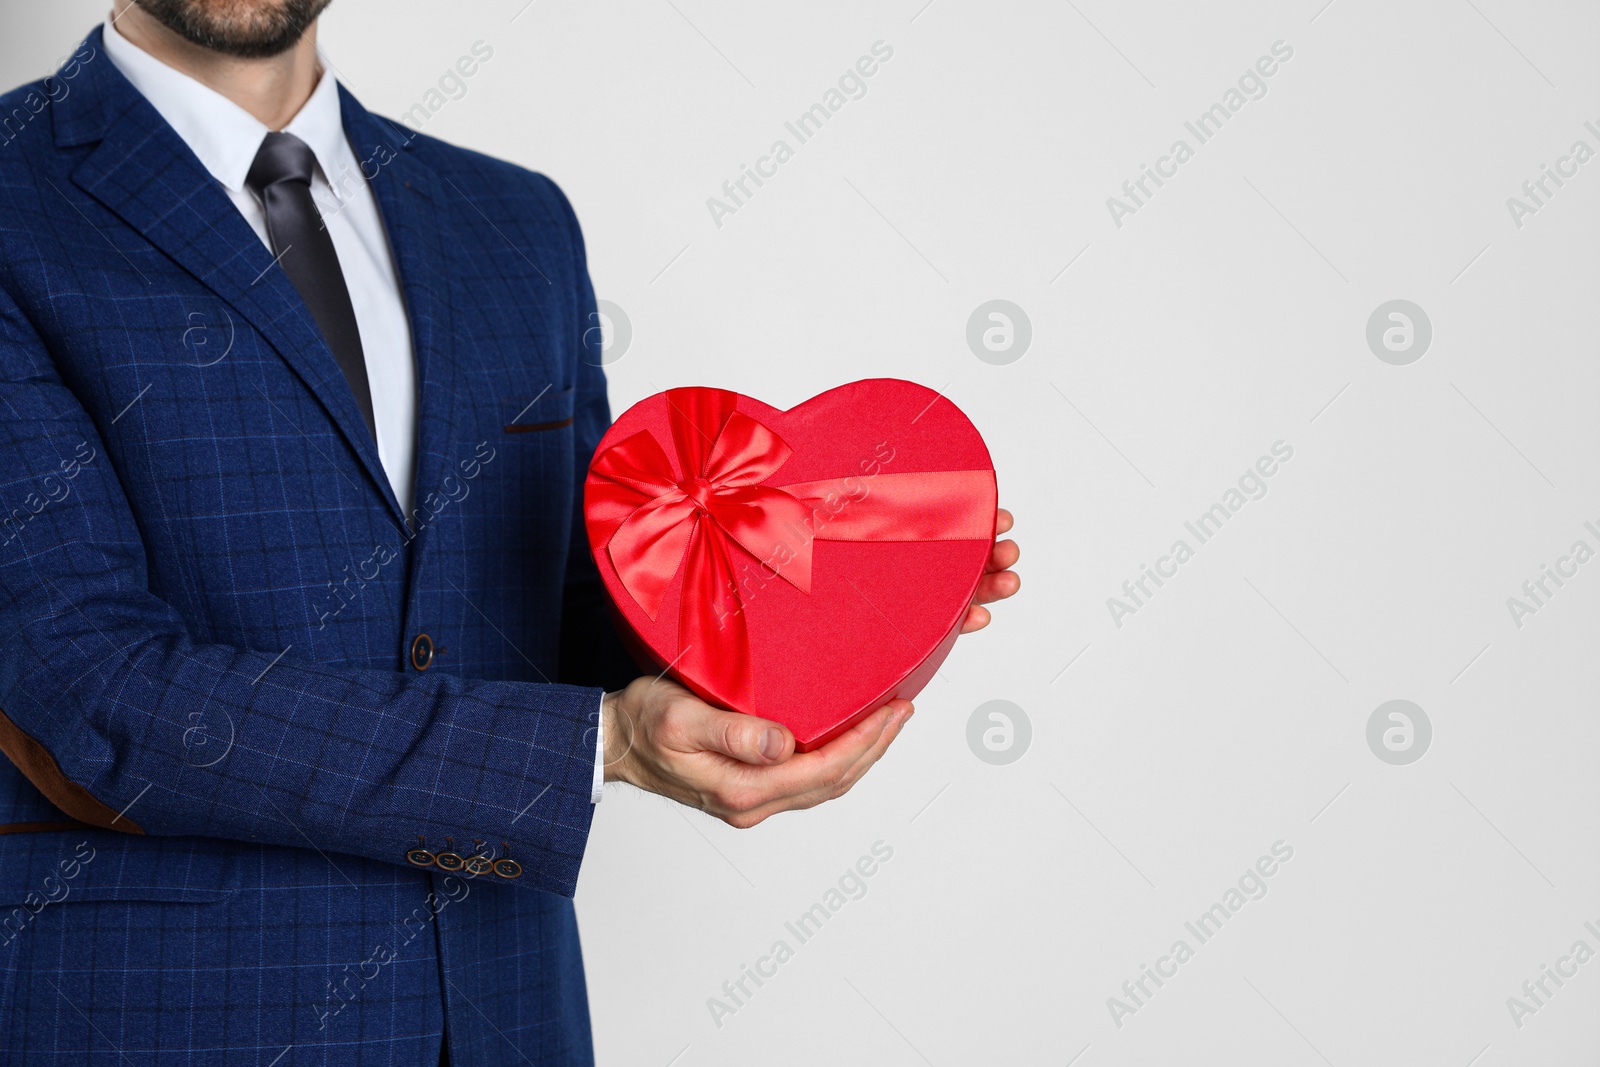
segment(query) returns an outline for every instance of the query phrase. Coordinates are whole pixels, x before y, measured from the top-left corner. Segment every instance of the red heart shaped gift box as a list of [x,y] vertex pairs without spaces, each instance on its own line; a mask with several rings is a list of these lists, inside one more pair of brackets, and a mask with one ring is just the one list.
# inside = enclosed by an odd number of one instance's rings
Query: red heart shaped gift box
[[683,387],[648,397],[622,414],[600,441],[585,484],[585,518],[591,549],[625,636],[635,651],[710,703],[780,722],[792,729],[802,752],[824,744],[893,697],[913,697],[931,680],[953,644],[989,558],[995,532],[996,488],[992,459],[975,427],[952,402],[922,385],[895,379],[871,379],[840,386],[785,412],[728,390]]

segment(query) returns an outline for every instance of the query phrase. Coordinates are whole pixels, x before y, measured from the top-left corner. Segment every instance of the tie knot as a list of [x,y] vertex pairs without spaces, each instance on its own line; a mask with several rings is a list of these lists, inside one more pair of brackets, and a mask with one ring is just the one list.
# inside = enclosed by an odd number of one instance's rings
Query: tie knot
[[261,144],[246,178],[246,184],[259,195],[267,187],[282,181],[297,181],[309,184],[313,174],[315,155],[309,146],[293,134],[281,132],[269,132]]

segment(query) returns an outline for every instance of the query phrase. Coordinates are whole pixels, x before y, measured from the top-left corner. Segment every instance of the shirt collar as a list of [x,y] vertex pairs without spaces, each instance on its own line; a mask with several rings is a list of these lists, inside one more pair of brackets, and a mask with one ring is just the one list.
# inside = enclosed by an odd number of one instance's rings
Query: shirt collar
[[[108,16],[103,35],[106,52],[111,61],[181,137],[212,176],[233,193],[241,190],[268,127],[223,95],[147,53],[123,36]],[[333,180],[344,136],[337,83],[327,63],[312,94],[284,131],[299,137],[312,149],[324,177],[338,197],[340,183]]]
[[324,63],[318,83],[311,96],[284,130],[307,143],[315,155],[324,178],[329,184],[336,197],[343,199],[342,159],[350,152],[342,122],[342,114],[337,82],[328,64]]

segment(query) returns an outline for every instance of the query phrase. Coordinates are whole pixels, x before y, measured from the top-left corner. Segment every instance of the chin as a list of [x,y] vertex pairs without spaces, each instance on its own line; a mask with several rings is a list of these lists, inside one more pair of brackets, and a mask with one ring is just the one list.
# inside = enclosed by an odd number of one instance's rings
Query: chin
[[193,44],[225,54],[243,58],[262,58],[282,54],[297,44],[331,0],[136,0],[144,13]]

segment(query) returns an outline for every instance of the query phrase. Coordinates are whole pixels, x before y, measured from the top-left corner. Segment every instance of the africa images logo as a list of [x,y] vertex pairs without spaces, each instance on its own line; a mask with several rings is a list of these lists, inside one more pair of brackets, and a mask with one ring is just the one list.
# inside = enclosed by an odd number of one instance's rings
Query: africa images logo
[[1153,165],[1141,164],[1141,173],[1135,178],[1124,181],[1121,188],[1122,197],[1108,196],[1106,203],[1110,218],[1116,228],[1122,228],[1124,218],[1136,214],[1167,181],[1178,176],[1181,167],[1195,157],[1198,146],[1204,145],[1220,133],[1224,126],[1250,102],[1260,100],[1268,94],[1267,80],[1295,55],[1293,47],[1280,39],[1271,46],[1270,55],[1262,55],[1239,76],[1235,85],[1226,89],[1218,102],[1212,104],[1191,121],[1184,121],[1184,129],[1194,140],[1194,144],[1181,137],[1174,140],[1167,153],[1157,158]]

